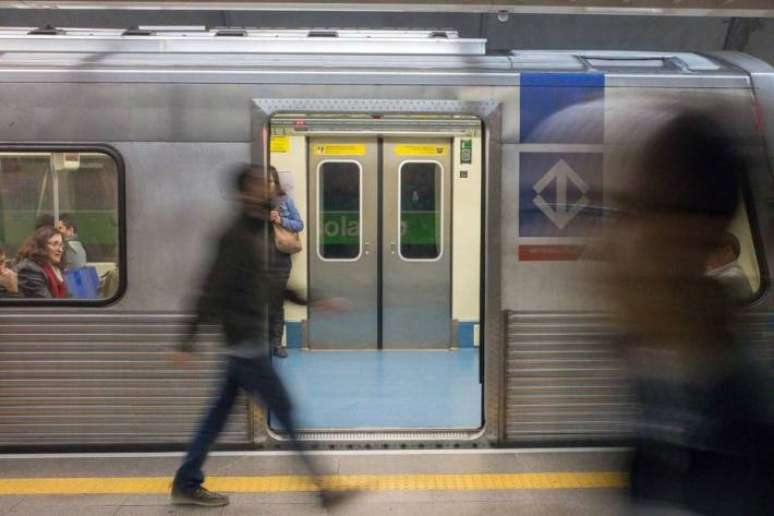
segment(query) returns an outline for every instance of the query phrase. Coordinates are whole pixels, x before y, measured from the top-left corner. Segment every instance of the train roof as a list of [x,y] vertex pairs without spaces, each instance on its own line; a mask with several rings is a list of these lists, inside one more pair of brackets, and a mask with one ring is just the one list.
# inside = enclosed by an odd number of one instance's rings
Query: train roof
[[521,72],[547,71],[586,73],[602,73],[625,82],[635,77],[649,77],[651,81],[690,84],[700,77],[717,79],[711,83],[724,87],[741,85],[747,74],[715,57],[688,52],[567,50],[563,51],[519,50],[495,54],[487,53],[486,39],[462,38],[453,30],[344,30],[326,29],[292,30],[189,27],[135,27],[127,30],[107,29],[14,27],[0,30],[0,81],[49,80],[99,82],[213,82],[234,83],[271,82],[370,84],[375,82],[405,84],[460,84],[505,85],[518,84]]

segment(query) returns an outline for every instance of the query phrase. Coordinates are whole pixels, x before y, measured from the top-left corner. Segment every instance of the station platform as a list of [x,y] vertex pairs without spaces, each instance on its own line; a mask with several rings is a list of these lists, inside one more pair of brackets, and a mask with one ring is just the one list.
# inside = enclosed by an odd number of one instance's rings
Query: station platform
[[206,487],[229,494],[232,503],[222,508],[202,508],[170,505],[168,491],[172,476],[181,459],[182,453],[128,453],[0,455],[0,515],[68,516],[251,515],[277,515],[290,516],[336,514],[355,516],[407,516],[596,515],[625,514],[625,449],[602,448],[594,449],[329,451],[311,452],[333,489],[359,489],[359,495],[329,513],[320,507],[303,465],[291,452],[213,452],[206,466]]

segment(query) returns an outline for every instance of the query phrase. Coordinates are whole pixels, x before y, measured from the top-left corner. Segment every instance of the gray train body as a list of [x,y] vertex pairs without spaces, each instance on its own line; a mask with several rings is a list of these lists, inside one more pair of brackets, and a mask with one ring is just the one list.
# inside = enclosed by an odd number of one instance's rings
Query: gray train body
[[[583,239],[541,232],[520,219],[525,154],[596,152],[604,161],[606,147],[617,135],[609,134],[596,141],[533,141],[524,136],[523,89],[559,87],[550,74],[598,86],[608,106],[650,96],[678,104],[716,100],[734,106],[727,122],[746,142],[757,159],[747,204],[761,294],[746,310],[745,322],[756,343],[770,340],[771,298],[766,283],[774,255],[769,183],[774,152],[774,68],[739,53],[697,54],[515,51],[507,55],[485,55],[482,42],[413,34],[363,45],[364,39],[309,38],[296,34],[279,42],[248,34],[240,37],[124,36],[99,32],[33,36],[5,31],[0,42],[0,151],[24,144],[32,148],[108,146],[119,154],[124,168],[125,291],[107,306],[3,306],[0,310],[0,447],[184,444],[217,379],[218,334],[210,330],[200,339],[204,356],[190,369],[177,369],[164,358],[180,337],[186,318],[186,301],[196,285],[207,255],[209,238],[230,217],[228,173],[235,163],[267,160],[269,120],[279,113],[392,114],[476,117],[482,125],[481,160],[483,195],[474,201],[481,211],[479,304],[483,389],[482,427],[468,430],[313,432],[303,436],[312,442],[343,445],[427,443],[487,446],[530,442],[609,440],[626,434],[632,411],[621,364],[608,338],[612,330],[598,295],[577,279],[580,263],[539,256],[557,246],[566,251]],[[282,437],[269,430],[263,411],[244,402],[230,421],[223,442],[247,445],[281,444]]]

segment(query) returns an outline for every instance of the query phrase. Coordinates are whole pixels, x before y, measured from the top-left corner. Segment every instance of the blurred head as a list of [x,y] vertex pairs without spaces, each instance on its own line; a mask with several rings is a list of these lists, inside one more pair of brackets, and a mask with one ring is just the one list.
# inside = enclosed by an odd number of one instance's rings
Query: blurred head
[[42,227],[47,226],[55,226],[55,220],[53,215],[47,214],[42,214],[36,219],[35,228],[36,230]]
[[619,199],[623,214],[608,236],[610,249],[615,249],[615,258],[611,268],[615,306],[631,328],[644,333],[666,335],[684,334],[702,326],[711,328],[706,319],[721,315],[723,301],[704,277],[706,263],[721,241],[736,210],[745,166],[734,146],[732,139],[710,115],[696,111],[686,111],[676,114],[649,137],[641,148],[631,181]]
[[24,251],[25,257],[41,265],[49,264],[57,266],[61,264],[64,248],[63,238],[61,233],[51,226],[44,226],[37,229],[30,238]]
[[77,232],[77,227],[74,216],[71,214],[62,214],[58,222],[56,227],[59,232],[62,233],[65,238],[72,238]]
[[255,219],[268,220],[271,207],[271,196],[269,182],[269,178],[263,166],[254,164],[247,164],[240,167],[237,171],[235,177],[235,192],[241,204],[243,212],[248,216]]
[[268,179],[269,193],[271,198],[282,196],[286,194],[281,184],[278,172],[275,167],[271,166],[269,168],[269,175]]
[[5,271],[6,265],[6,252],[3,246],[1,244],[0,246],[0,274],[1,274]]

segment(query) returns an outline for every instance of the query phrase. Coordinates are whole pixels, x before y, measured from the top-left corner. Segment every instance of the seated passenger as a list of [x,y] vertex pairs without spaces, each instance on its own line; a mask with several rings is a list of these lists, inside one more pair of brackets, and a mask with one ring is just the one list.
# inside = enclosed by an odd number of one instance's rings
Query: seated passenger
[[0,246],[0,298],[9,297],[16,297],[18,290],[17,275],[13,270],[6,266],[6,253],[3,247]]
[[62,214],[57,225],[57,228],[64,238],[65,244],[63,263],[63,267],[65,271],[76,269],[85,266],[88,261],[86,251],[77,234],[77,228],[74,217],[70,214]]
[[746,274],[737,262],[740,255],[740,243],[736,236],[729,232],[726,232],[717,246],[713,251],[706,264],[706,275],[716,280],[726,291],[732,300],[737,302],[748,300],[753,296],[752,289]]
[[33,298],[64,298],[68,296],[61,265],[64,249],[64,243],[61,233],[51,226],[43,226],[35,231],[29,240],[30,245],[21,250],[17,260],[18,290],[24,297]]

